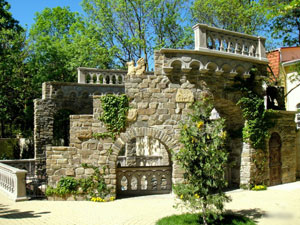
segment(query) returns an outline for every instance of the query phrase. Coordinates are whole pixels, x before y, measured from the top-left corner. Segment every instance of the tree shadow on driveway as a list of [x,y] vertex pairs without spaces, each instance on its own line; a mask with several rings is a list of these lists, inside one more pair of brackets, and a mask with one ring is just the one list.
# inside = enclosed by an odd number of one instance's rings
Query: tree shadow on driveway
[[267,216],[266,211],[264,211],[258,208],[252,208],[254,209],[250,209],[234,210],[226,210],[226,212],[224,213],[228,214],[239,215],[247,217],[251,219],[256,222],[257,222],[257,220],[263,217],[265,217]]
[[51,212],[42,212],[36,213],[33,211],[19,211],[21,210],[7,208],[7,206],[5,205],[0,204],[0,218],[9,219],[16,219],[33,218],[40,217],[44,214],[47,214]]

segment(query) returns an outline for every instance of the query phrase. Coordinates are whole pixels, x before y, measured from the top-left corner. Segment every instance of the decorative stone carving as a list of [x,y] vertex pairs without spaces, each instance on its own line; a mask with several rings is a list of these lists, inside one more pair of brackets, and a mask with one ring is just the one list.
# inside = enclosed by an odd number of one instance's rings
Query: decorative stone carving
[[137,65],[135,69],[136,69],[136,76],[140,76],[145,74],[145,62],[143,58],[141,58],[137,61]]
[[136,120],[137,118],[137,109],[129,109],[127,116],[127,120],[130,122],[132,122]]
[[128,71],[127,75],[130,76],[134,76],[138,77],[145,74],[145,60],[142,58],[140,58],[137,62],[137,64],[135,68],[134,65],[134,61],[128,62],[127,61]]
[[135,72],[134,61],[131,61],[126,63],[128,67],[128,71],[127,75],[130,76],[134,76],[135,74]]
[[176,102],[194,102],[194,96],[191,90],[187,89],[178,89],[176,96]]

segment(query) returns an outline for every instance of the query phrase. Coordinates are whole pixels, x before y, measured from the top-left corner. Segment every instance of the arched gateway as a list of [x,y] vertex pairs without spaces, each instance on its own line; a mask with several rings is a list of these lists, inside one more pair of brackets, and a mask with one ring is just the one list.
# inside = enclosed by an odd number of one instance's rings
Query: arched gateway
[[116,186],[117,196],[129,196],[154,194],[170,193],[172,188],[172,175],[176,173],[172,173],[172,163],[170,150],[177,150],[178,148],[177,141],[165,132],[157,129],[149,128],[131,128],[118,139],[117,142],[122,144],[114,144],[113,149],[117,150],[118,156],[116,162],[116,167],[117,187]]

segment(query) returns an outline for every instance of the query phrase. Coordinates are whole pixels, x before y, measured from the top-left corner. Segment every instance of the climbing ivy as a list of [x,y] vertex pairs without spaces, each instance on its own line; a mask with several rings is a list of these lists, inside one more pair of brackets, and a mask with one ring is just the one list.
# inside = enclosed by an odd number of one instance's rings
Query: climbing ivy
[[255,150],[255,151],[252,157],[256,169],[251,181],[251,186],[254,186],[258,184],[264,184],[264,175],[266,168],[267,157],[266,154],[266,140],[269,136],[269,129],[275,125],[271,121],[273,112],[266,112],[264,105],[264,100],[252,90],[245,88],[241,91],[243,91],[244,95],[237,103],[242,107],[243,116],[246,121],[246,123],[243,129],[243,138],[244,142],[252,144],[251,145]]
[[103,122],[107,128],[107,132],[95,134],[96,137],[101,138],[105,138],[110,137],[115,140],[116,135],[123,131],[125,129],[126,123],[126,115],[129,109],[129,101],[128,97],[124,94],[123,95],[119,95],[107,94],[107,95],[100,97],[102,109],[103,110],[99,118],[99,120]]
[[267,113],[264,106],[264,100],[251,90],[247,89],[243,89],[244,96],[237,102],[242,108],[243,116],[246,120],[246,123],[243,129],[243,137],[244,141],[249,143],[256,149],[265,149],[266,145],[265,140],[269,136],[268,129],[271,127],[268,118]]

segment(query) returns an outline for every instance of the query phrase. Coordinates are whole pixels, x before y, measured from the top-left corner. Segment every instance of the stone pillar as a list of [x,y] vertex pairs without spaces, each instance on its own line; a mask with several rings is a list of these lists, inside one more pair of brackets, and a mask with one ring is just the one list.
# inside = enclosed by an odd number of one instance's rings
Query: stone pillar
[[251,179],[253,167],[252,158],[254,149],[252,149],[249,143],[245,143],[244,141],[243,146],[243,147],[241,155],[241,159],[240,176],[240,187],[245,188],[249,188],[251,183]]
[[126,144],[126,166],[137,166],[136,161],[136,139],[134,139],[132,140]]
[[47,99],[43,100],[39,99],[35,99],[34,102],[34,144],[35,158],[37,161],[36,170],[36,174],[39,175],[44,174],[46,163],[46,146],[52,144],[53,136],[53,126],[54,118],[53,120],[54,110],[55,106],[54,103]]
[[207,25],[203,24],[195,24],[197,25],[193,26],[194,34],[195,46],[195,50],[199,50],[201,48],[207,48],[207,41],[206,34],[206,30],[208,27]]

